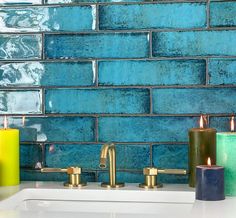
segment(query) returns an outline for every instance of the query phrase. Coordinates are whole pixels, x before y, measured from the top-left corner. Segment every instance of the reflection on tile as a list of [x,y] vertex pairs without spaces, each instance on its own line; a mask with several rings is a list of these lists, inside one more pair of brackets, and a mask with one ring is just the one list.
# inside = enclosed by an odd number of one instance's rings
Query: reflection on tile
[[35,168],[36,163],[38,162],[42,162],[42,147],[39,145],[21,145],[20,148],[20,166],[23,167]]
[[236,11],[236,2],[232,1],[228,1],[230,2],[211,2],[210,5],[210,25],[214,27],[235,27],[236,25],[236,15],[235,17]]
[[[25,128],[36,128],[38,133],[37,137],[37,141],[48,142],[65,142],[84,141],[82,142],[89,141],[95,141],[94,130],[95,122],[94,118],[88,117],[26,117],[25,122]],[[17,128],[22,127],[22,119],[14,117],[9,119],[9,123],[11,128]],[[26,141],[30,141],[27,138]]]
[[10,4],[8,5],[15,4],[41,4],[42,2],[42,0],[1,0],[0,2],[0,6],[2,4]]
[[94,29],[96,25],[95,17],[95,6],[77,6],[75,7],[36,7],[14,8],[4,8],[0,9],[0,32],[26,32],[49,31],[85,31]]
[[46,113],[120,113],[124,114],[137,113],[149,113],[150,110],[149,105],[150,96],[149,98],[149,90],[145,89],[86,89],[47,89],[46,92]]
[[[132,183],[143,183],[143,178],[144,180],[143,173],[141,172],[122,172],[118,171],[117,174],[117,182]],[[109,180],[108,172],[99,172],[98,175],[98,182],[108,182]]]
[[37,90],[21,91],[15,91],[9,90],[7,91],[0,91],[0,113],[3,114],[37,114],[42,113],[41,102],[41,92]]
[[89,86],[94,84],[94,74],[92,66],[92,62],[52,62],[54,63],[46,62],[25,62],[21,63],[10,63],[0,64],[0,86]]
[[41,36],[39,35],[12,35],[0,34],[0,60],[27,59],[39,59],[41,56]]
[[[236,31],[230,30],[228,31],[202,31],[180,32],[157,32],[153,33],[153,56],[157,57],[164,56],[173,56],[171,57],[178,56],[236,56],[236,47],[231,45],[236,44]],[[210,39],[212,40],[205,40]]]
[[99,23],[100,29],[131,29],[170,28],[189,28],[206,27],[206,3],[172,3],[170,4],[147,4],[117,5],[101,5],[99,8]]
[[[153,89],[153,109],[154,113],[167,114],[176,114],[207,113],[231,113],[235,110],[236,104],[236,88],[212,88],[192,89]],[[220,103],[218,102],[220,98]]]
[[47,59],[52,59],[59,58],[63,59],[74,58],[134,58],[149,57],[149,38],[147,33],[107,33],[105,34],[88,34],[66,35],[57,35],[51,34],[49,35],[45,34],[45,55]]
[[100,85],[186,85],[205,84],[206,61],[202,60],[167,60],[163,61],[102,61],[98,63],[99,78],[98,79]]
[[[68,181],[68,175],[65,174],[67,173],[42,173],[38,171],[23,169],[20,170],[21,181],[59,181],[63,182]],[[93,182],[95,181],[95,173],[93,172],[83,172],[81,176],[82,181]],[[63,183],[61,183],[61,184],[63,188]]]
[[173,175],[163,174],[159,174],[158,177],[157,181],[160,183],[166,184],[164,183],[179,184],[187,184],[188,182],[188,176],[186,175]]
[[209,64],[209,84],[214,85],[219,85],[236,84],[236,70],[235,72],[236,66],[236,59],[210,59]]
[[98,123],[99,137],[99,141],[128,142],[183,142],[188,140],[187,135],[188,129],[196,126],[197,122],[197,118],[191,117],[100,117]]

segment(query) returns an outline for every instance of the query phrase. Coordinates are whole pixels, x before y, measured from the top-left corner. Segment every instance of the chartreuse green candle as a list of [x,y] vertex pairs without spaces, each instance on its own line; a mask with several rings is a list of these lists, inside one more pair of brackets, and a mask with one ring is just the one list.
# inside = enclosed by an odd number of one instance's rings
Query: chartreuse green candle
[[225,132],[217,133],[217,165],[222,165],[225,169],[225,194],[228,196],[236,196],[236,132],[234,132],[234,117],[232,117],[231,120],[231,132]]

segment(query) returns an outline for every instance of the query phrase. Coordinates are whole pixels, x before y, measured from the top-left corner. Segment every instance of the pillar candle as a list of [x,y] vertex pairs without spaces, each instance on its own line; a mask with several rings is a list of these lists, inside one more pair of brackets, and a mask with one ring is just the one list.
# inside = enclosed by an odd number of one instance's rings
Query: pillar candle
[[214,201],[223,200],[225,199],[224,190],[224,169],[223,167],[209,164],[207,165],[201,165],[196,167],[196,200]]
[[199,165],[206,165],[207,158],[210,157],[212,161],[212,164],[216,165],[216,129],[210,128],[203,128],[203,119],[201,115],[200,122],[200,128],[193,128],[189,130],[189,186],[191,187],[195,187],[196,175],[196,166]]
[[16,129],[2,128],[4,129],[0,129],[0,186],[9,186],[18,185],[20,180],[19,177],[19,131],[20,130]]
[[[229,196],[236,196],[236,132],[220,132],[222,133],[217,133],[217,164],[225,167],[225,194]],[[232,117],[231,122],[231,131],[234,131],[234,123],[232,123],[233,119]]]

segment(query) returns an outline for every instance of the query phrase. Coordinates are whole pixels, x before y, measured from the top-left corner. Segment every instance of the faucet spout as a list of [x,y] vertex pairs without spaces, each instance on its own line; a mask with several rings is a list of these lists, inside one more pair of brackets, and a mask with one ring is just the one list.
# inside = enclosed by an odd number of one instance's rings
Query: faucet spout
[[116,181],[116,153],[115,144],[111,143],[112,144],[104,144],[101,150],[100,157],[100,168],[106,168],[107,156],[109,156],[109,183],[102,183],[102,187],[106,187],[113,188],[123,187],[124,185],[124,183],[121,183],[117,184]]

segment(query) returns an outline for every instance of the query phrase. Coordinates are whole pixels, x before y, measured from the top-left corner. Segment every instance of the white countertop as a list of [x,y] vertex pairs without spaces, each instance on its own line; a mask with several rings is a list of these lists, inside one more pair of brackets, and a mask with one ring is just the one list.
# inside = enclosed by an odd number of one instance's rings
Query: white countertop
[[[153,209],[161,208],[171,214],[165,215],[161,211],[157,218],[177,218],[177,217],[200,218],[236,218],[236,197],[227,197],[225,200],[212,202],[206,201],[198,201],[194,200],[194,189],[190,188],[186,185],[164,185],[164,188],[152,190],[139,189],[136,184],[126,184],[125,188],[114,190],[108,190],[100,187],[98,183],[90,183],[82,189],[71,189],[65,188],[61,182],[23,182],[20,186],[0,187],[0,218],[70,218],[74,217],[91,218],[156,218],[158,214],[147,213],[142,211],[150,211]],[[44,202],[45,197],[50,202],[49,207],[58,207],[58,211],[48,209],[47,210],[28,210],[24,209],[25,199],[29,200],[27,207],[32,207],[36,202],[40,207]],[[76,212],[78,205],[88,209],[89,212]],[[113,205],[103,202],[116,201],[116,206],[114,210],[118,210],[118,212],[113,212]],[[19,201],[24,206],[18,207],[13,206]],[[132,207],[137,207],[139,205],[136,211],[136,215],[132,213]],[[121,211],[126,211],[130,209],[131,213],[119,213],[119,206]],[[63,196],[63,201],[57,201],[59,195]],[[93,212],[94,207],[99,208],[99,213]],[[186,208],[186,213],[180,212]],[[92,203],[88,207],[88,200]],[[63,207],[68,209],[60,211]],[[171,212],[178,211],[175,215]],[[35,199],[40,199],[38,203]],[[44,204],[42,208],[46,208]]]

